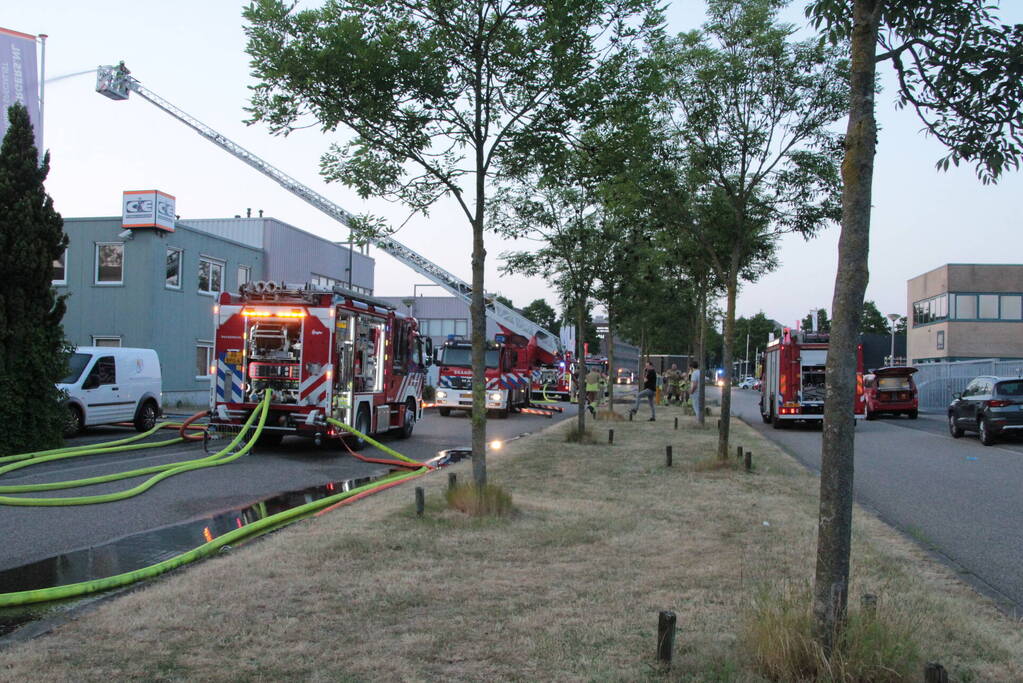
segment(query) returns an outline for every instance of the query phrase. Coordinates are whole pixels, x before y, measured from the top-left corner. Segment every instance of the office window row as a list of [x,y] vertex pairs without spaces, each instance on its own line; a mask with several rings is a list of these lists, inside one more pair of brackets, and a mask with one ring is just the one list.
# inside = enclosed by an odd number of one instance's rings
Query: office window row
[[[124,281],[124,242],[96,243],[94,281],[98,285],[122,285]],[[224,290],[224,272],[226,261],[205,255],[200,255],[198,260],[197,291],[205,294],[216,295]],[[182,276],[184,253],[180,248],[168,247],[166,251],[165,288],[181,290],[182,286]],[[67,249],[61,256],[53,261],[53,270],[52,281],[54,285],[67,285]],[[237,269],[237,282],[238,286],[251,281],[251,266],[239,265]]]
[[948,320],[1017,321],[1023,320],[1023,294],[970,294],[950,293],[913,303],[913,324],[918,325]]
[[446,337],[449,335],[468,336],[468,319],[419,319],[420,333],[432,337]]

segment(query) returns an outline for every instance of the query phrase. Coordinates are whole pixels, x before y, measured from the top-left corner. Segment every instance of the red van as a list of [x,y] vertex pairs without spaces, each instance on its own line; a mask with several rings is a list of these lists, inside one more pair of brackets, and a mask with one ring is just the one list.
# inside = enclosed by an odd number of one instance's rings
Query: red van
[[864,398],[866,405],[866,420],[876,419],[879,413],[904,414],[911,419],[916,419],[918,415],[918,402],[917,389],[912,377],[918,370],[916,367],[902,366],[898,367],[884,367],[863,376]]

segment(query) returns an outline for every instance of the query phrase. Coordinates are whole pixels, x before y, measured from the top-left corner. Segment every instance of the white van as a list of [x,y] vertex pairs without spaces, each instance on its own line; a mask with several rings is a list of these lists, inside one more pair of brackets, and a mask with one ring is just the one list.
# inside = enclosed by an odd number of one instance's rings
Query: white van
[[113,347],[78,347],[69,360],[70,373],[56,387],[68,392],[67,408],[68,414],[65,436],[73,436],[87,426],[131,421],[139,432],[152,428],[162,413],[162,380],[160,363],[156,351],[152,349]]

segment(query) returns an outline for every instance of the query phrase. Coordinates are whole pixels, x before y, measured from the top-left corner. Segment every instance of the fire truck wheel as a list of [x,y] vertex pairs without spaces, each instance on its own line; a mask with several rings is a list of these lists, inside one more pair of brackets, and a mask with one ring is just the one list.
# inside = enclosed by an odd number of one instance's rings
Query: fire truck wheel
[[[361,433],[368,435],[371,427],[369,412],[364,406],[358,413],[354,427]],[[352,435],[350,438],[350,444],[354,450],[361,450],[365,448],[367,444],[366,440],[362,436]]]
[[774,429],[784,429],[789,426],[787,421],[781,420],[778,416],[774,416],[772,421]]
[[83,423],[83,418],[81,410],[76,405],[68,405],[67,410],[68,410],[62,435],[66,438],[75,436],[82,431]]
[[400,438],[406,439],[412,436],[413,431],[415,424],[415,416],[416,414],[414,401],[410,400],[405,405],[405,412],[403,425],[400,431]]
[[875,420],[877,416],[877,412],[873,412],[868,409],[865,415],[865,419],[869,421]]
[[918,417],[918,411],[914,409],[915,410],[908,411],[907,415],[909,419],[917,419]]
[[150,430],[156,425],[157,417],[157,409],[156,404],[152,401],[146,401],[143,405],[139,407],[134,418],[134,426],[137,431],[142,432]]
[[450,416],[452,410],[448,407],[442,407],[437,409],[440,416],[446,417]]

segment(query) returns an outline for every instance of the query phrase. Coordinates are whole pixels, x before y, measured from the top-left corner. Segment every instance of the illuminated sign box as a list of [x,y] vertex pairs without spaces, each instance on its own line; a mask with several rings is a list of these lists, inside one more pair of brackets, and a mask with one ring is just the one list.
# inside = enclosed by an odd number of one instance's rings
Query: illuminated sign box
[[175,231],[175,197],[157,190],[147,190],[143,191],[123,191],[122,210],[122,227],[131,229],[142,228],[155,228],[170,232]]

